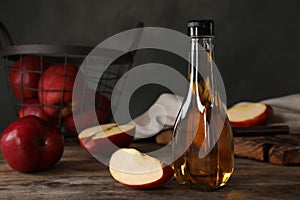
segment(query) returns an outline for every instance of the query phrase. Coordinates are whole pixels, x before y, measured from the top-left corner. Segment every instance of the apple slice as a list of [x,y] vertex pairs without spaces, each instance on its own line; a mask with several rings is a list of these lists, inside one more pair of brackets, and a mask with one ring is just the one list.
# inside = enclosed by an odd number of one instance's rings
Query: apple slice
[[[131,124],[119,125],[115,123],[109,123],[111,124],[106,124],[100,125],[85,129],[78,135],[78,138],[81,145],[87,150],[93,154],[96,155],[104,153],[111,153],[115,150],[115,146],[122,148],[123,147],[128,147],[131,143],[133,140],[134,135],[135,131],[135,126]],[[113,143],[114,145],[111,144]]]
[[271,106],[265,104],[259,103],[246,103],[248,104],[243,104],[234,106],[230,108],[227,112],[231,125],[236,126],[256,126],[265,124],[267,120],[272,114],[272,110]]
[[129,148],[123,148],[113,153],[112,157],[110,158],[109,165],[109,170],[113,178],[122,184],[133,188],[144,189],[154,188],[160,186],[169,180],[174,174],[174,170],[169,165],[165,165],[159,160],[153,157],[144,154],[135,149]]

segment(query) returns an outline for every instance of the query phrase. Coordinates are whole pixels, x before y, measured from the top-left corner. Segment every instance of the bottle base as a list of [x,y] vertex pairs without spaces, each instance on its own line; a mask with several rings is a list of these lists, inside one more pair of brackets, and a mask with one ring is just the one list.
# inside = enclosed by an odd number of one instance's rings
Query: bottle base
[[215,186],[209,186],[197,183],[190,183],[184,182],[186,183],[180,183],[180,186],[185,188],[194,189],[192,190],[197,190],[205,192],[212,192],[217,190],[219,188]]

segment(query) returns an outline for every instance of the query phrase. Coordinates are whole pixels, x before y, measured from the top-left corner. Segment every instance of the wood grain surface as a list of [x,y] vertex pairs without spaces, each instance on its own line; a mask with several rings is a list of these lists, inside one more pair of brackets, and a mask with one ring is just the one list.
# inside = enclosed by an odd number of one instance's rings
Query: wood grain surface
[[241,157],[250,158],[262,161],[269,162],[273,164],[282,165],[300,165],[300,135],[279,135],[278,136],[262,137],[240,137],[234,138],[235,144],[235,155]]
[[[193,189],[179,186],[174,178],[161,187],[153,190],[139,190],[128,188],[116,182],[110,175],[107,167],[100,163],[92,157],[83,149],[77,144],[66,145],[63,157],[57,166],[50,170],[28,174],[20,173],[13,170],[8,166],[0,155],[0,199],[6,200],[13,199],[56,199],[54,200],[67,199],[141,199],[154,200],[161,199],[281,199],[296,199],[300,197],[300,167],[290,166],[279,166],[247,159],[237,158],[235,164],[235,171],[228,185],[214,192],[203,192]],[[138,142],[132,146],[148,151],[152,148],[161,148],[153,143]]]

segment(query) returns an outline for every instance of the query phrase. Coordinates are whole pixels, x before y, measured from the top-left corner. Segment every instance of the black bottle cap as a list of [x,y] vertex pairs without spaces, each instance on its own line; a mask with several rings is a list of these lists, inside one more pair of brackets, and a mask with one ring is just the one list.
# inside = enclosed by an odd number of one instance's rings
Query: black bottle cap
[[188,31],[188,35],[192,37],[213,37],[215,34],[215,30],[214,21],[212,20],[206,19],[204,20],[192,20],[187,23]]

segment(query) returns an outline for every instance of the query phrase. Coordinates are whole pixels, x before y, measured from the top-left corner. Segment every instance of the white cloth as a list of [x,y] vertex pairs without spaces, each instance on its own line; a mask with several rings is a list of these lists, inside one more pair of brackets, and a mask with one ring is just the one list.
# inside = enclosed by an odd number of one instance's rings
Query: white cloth
[[153,136],[158,133],[163,129],[172,127],[174,125],[176,118],[181,106],[183,99],[182,97],[171,94],[165,93],[166,94],[161,94],[154,104],[145,112],[141,115],[134,119],[132,123],[136,125],[136,130],[135,139],[147,138]]
[[267,104],[271,106],[273,110],[273,116],[268,124],[273,125],[288,125],[290,128],[290,132],[293,133],[300,133],[300,94],[291,94],[293,95],[288,95],[286,96],[269,99],[261,101],[261,103],[263,103]]
[[[134,119],[131,123],[136,124],[136,130],[135,139],[147,138],[155,135],[165,128],[169,128],[173,126],[175,122],[178,113],[182,104],[183,98],[172,94],[165,93],[159,96],[155,103],[145,112],[141,115]],[[270,125],[289,125],[291,133],[300,133],[300,93],[291,95],[269,99],[261,101],[261,103],[265,103],[269,105],[273,108],[273,117],[270,122]]]

